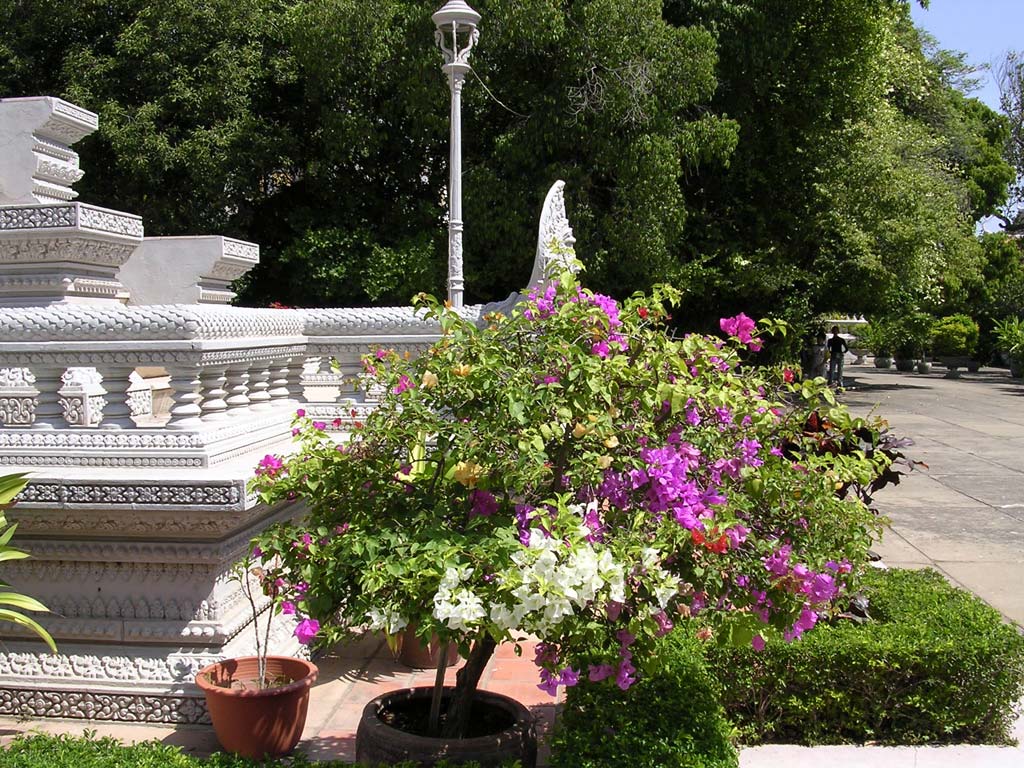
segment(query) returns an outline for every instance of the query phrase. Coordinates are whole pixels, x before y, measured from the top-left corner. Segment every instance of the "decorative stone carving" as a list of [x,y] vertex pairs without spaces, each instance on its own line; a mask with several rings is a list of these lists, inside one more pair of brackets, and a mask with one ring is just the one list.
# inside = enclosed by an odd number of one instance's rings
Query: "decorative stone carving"
[[259,262],[259,247],[255,244],[218,236],[146,238],[120,270],[119,278],[128,288],[132,297],[130,303],[138,305],[182,303],[195,304],[228,304],[236,296],[230,289],[230,283],[243,275]]
[[106,393],[101,383],[101,377],[95,369],[87,368],[69,368],[62,377],[63,385],[60,392],[60,401],[65,421],[71,426],[86,427],[98,427],[103,419],[103,410],[107,403],[103,395]]
[[26,229],[59,228],[74,227],[76,222],[76,211],[72,206],[62,205],[53,205],[41,206],[37,205],[29,207],[0,208],[0,230],[7,231]]
[[0,156],[0,205],[70,201],[78,195],[70,186],[82,177],[77,154],[69,146],[97,129],[98,115],[53,97],[0,98],[0,145],[5,149]]
[[238,508],[243,500],[243,491],[237,483],[211,482],[202,485],[170,484],[135,485],[130,483],[116,484],[89,484],[85,483],[69,484],[53,482],[31,482],[17,498],[24,503],[58,504],[62,506],[82,504],[96,504],[108,507],[144,505],[195,507],[208,506]]
[[8,305],[43,305],[73,301],[121,303],[128,297],[124,287],[116,278],[117,269],[124,263],[142,238],[143,230],[140,217],[78,203],[0,208],[0,303]]
[[110,721],[186,724],[194,725],[210,723],[204,699],[179,695],[158,696],[148,695],[116,694],[88,691],[45,690],[3,687],[0,691],[0,714],[30,719],[52,717]]
[[0,422],[4,426],[29,426],[35,421],[35,398],[38,392],[35,387],[35,376],[27,368],[0,368]]
[[132,372],[130,378],[131,384],[127,392],[127,402],[132,416],[136,418],[153,415],[153,390],[151,384],[145,380],[136,372]]
[[573,269],[575,238],[567,218],[564,197],[564,181],[558,180],[550,189],[545,199],[540,219],[535,261],[529,284],[530,288],[542,285],[552,273],[566,268]]
[[303,341],[303,318],[297,311],[190,305],[132,306],[74,304],[60,307],[34,307],[0,308],[0,343],[11,342],[64,341],[72,338],[78,341],[130,341],[244,339],[243,347],[247,349],[257,348],[260,340],[275,339]]

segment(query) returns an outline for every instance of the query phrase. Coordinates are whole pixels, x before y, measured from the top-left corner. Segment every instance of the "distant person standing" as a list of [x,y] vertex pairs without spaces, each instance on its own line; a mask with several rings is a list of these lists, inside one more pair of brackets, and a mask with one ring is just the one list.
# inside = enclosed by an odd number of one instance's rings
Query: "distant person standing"
[[847,342],[839,334],[839,327],[835,325],[831,328],[832,335],[827,344],[829,355],[829,364],[827,380],[828,384],[840,387],[843,385],[843,378],[844,358],[846,353],[849,349]]

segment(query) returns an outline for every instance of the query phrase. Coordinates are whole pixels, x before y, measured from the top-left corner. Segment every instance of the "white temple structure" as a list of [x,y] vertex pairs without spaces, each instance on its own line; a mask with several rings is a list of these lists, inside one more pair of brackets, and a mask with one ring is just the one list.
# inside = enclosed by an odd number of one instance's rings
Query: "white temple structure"
[[[407,308],[293,310],[232,308],[230,284],[259,261],[258,245],[217,236],[146,238],[140,217],[76,202],[72,186],[82,175],[72,144],[98,127],[98,116],[55,97],[0,99],[0,456],[1,472],[30,471],[30,483],[7,515],[19,524],[15,543],[33,558],[4,564],[4,577],[17,590],[41,599],[54,613],[35,617],[52,633],[61,652],[56,656],[16,625],[0,624],[0,715],[189,723],[208,721],[202,696],[192,681],[197,670],[215,660],[252,653],[251,613],[229,572],[258,530],[301,511],[291,504],[268,509],[245,491],[258,460],[267,453],[289,451],[292,419],[298,407],[342,432],[374,406],[372,398],[356,388],[361,357],[375,345],[420,352],[438,338],[438,329]],[[572,243],[559,181],[546,202],[534,280],[540,281],[550,263],[563,260]],[[287,617],[277,618],[273,652],[300,653]],[[477,317],[496,306],[465,308]],[[553,253],[547,235],[561,241]]]

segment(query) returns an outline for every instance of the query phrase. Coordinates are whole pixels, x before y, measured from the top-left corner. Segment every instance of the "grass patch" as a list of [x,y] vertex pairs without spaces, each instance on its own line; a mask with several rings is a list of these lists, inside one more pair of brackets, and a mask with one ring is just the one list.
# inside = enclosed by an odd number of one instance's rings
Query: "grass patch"
[[[5,749],[0,749],[0,768],[354,768],[352,764],[340,761],[313,762],[300,753],[282,758],[256,761],[220,752],[204,759],[183,753],[180,748],[153,741],[142,742],[132,745],[124,745],[111,737],[97,738],[88,735],[82,736],[28,734],[17,738]],[[394,764],[391,768],[419,768],[415,763]],[[518,768],[519,762],[511,762],[504,768]],[[447,763],[440,763],[436,768],[455,768]],[[480,768],[475,762],[460,768]]]

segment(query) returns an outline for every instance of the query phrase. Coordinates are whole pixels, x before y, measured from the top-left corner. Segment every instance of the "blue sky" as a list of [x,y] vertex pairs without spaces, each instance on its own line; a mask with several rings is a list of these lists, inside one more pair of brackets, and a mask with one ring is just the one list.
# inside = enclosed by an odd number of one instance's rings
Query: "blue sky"
[[[1024,0],[931,0],[928,11],[920,8],[916,0],[912,0],[912,15],[916,24],[931,33],[943,48],[966,52],[970,63],[975,65],[994,64],[1009,50],[1024,50]],[[985,73],[979,73],[985,79],[981,89],[972,94],[994,108],[998,108],[998,90],[993,79]]]

